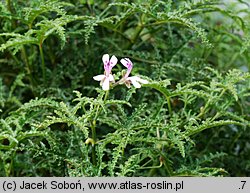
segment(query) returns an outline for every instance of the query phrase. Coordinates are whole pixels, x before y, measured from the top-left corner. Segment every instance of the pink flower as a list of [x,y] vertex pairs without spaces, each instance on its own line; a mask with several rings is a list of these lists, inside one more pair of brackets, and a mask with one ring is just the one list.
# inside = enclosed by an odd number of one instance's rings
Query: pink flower
[[132,87],[131,86],[131,82],[132,84],[135,88],[141,88],[141,84],[147,84],[148,82],[148,81],[141,78],[137,76],[133,76],[129,77],[129,73],[130,74],[133,67],[133,63],[128,58],[124,58],[123,60],[122,58],[120,62],[127,68],[127,71],[123,78],[123,79],[122,83],[123,81],[128,88]]
[[93,77],[94,80],[99,81],[100,81],[100,85],[101,85],[103,90],[109,90],[110,86],[110,82],[115,82],[113,75],[111,73],[112,68],[116,65],[118,60],[117,59],[114,55],[110,59],[108,54],[104,54],[102,58],[102,60],[104,64],[104,74],[98,75]]

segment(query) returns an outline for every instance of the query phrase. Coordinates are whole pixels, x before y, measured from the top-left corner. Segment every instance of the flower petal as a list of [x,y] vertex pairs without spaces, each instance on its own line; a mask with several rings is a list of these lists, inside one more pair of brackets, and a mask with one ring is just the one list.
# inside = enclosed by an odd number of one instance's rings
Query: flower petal
[[129,58],[123,58],[125,59],[121,59],[120,62],[127,68],[132,68],[133,64]]
[[125,80],[130,81],[131,81],[131,82],[135,88],[141,88],[141,85],[137,82],[139,77],[133,76],[134,77],[129,77]]
[[148,80],[142,79],[139,77],[138,76],[139,80],[138,78],[137,81],[143,84],[148,84],[150,82]]
[[106,65],[109,63],[109,54],[104,54],[102,58],[102,60],[105,66]]
[[98,76],[94,76],[93,79],[97,81],[101,81],[107,76],[103,75],[96,75]]
[[135,88],[141,88],[141,84],[140,84],[136,81],[131,81],[131,82]]
[[109,78],[105,78],[105,79],[102,85],[102,89],[106,91],[109,90]]
[[109,76],[109,81],[111,82],[115,82],[114,76],[111,74]]
[[127,80],[129,80],[133,79],[135,81],[139,82],[143,84],[148,84],[149,83],[148,80],[143,79],[137,76],[131,76],[133,77],[128,77]]
[[118,58],[117,60],[116,56],[113,55],[110,60],[110,66],[113,67],[117,64]]

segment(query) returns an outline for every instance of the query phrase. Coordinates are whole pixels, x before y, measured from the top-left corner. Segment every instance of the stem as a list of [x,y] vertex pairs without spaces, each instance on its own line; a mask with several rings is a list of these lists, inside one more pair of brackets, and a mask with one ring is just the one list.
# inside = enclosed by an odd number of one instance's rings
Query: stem
[[107,99],[109,94],[109,90],[107,91],[106,92],[104,98],[104,103],[105,103]]
[[7,164],[5,159],[4,158],[0,158],[3,160],[1,160],[3,164],[4,169],[4,173],[3,177],[9,177],[7,169],[9,168],[6,166]]
[[149,174],[148,172],[148,177],[150,177],[154,176],[154,175],[156,171],[156,169],[158,169],[162,167],[163,163],[161,162],[160,161],[160,165],[145,167],[139,169],[150,169]]
[[9,176],[14,176],[14,159],[16,155],[16,154],[15,150],[14,153],[12,153],[10,166],[9,171]]
[[[160,165],[155,166],[151,166],[145,167],[147,166],[143,167],[137,168],[140,169],[157,169],[162,167],[163,163],[161,162],[160,161]],[[150,176],[151,176],[151,175],[150,174]]]
[[94,119],[91,125],[92,135],[92,139],[94,140],[94,144],[92,146],[92,159],[93,165],[97,165],[96,154],[96,146],[95,144],[97,139],[96,134],[96,122]]
[[[91,122],[92,138],[94,141],[94,143],[92,147],[92,157],[93,165],[97,165],[96,154],[96,143],[97,139],[96,132],[96,122],[97,118],[101,111],[100,110],[100,105],[98,104],[96,108],[96,113],[94,118],[92,122]],[[106,92],[103,100],[105,104],[105,100],[106,101],[108,97],[109,91],[106,91]]]
[[[10,13],[13,14],[13,10],[11,4],[11,0],[6,0],[7,8]],[[11,22],[13,27],[14,27],[15,30],[17,25],[15,21],[16,20],[11,20],[13,21]]]
[[[97,108],[96,113],[94,119],[95,122],[97,118],[100,112],[99,113],[100,105],[98,105]],[[103,100],[105,104],[105,100],[106,101],[108,97],[109,91],[106,91],[105,95]]]
[[172,170],[168,160],[164,160],[164,164],[163,162],[165,168],[168,173],[170,177],[173,176]]
[[[212,99],[209,99],[202,110],[197,116],[197,118],[200,118],[201,117],[206,113],[207,109],[211,103],[211,102],[215,102],[210,100]],[[218,97],[219,99],[223,96],[226,91],[226,89],[223,89],[219,96]]]
[[44,55],[42,45],[42,43],[39,44],[40,57],[41,56],[42,68],[43,80],[45,84],[46,81],[46,72],[44,59]]
[[[22,47],[21,52],[22,57],[23,57],[26,69],[29,79],[29,80],[31,84],[31,89],[34,94],[34,83],[32,75],[31,69],[28,58],[26,51],[24,47]],[[17,62],[19,63],[18,60]]]
[[131,40],[127,45],[125,48],[126,49],[131,49],[131,48],[138,38],[140,34],[144,28],[143,22],[145,15],[146,14],[142,14],[142,15],[138,23],[132,38],[131,39]]
[[7,8],[10,13],[14,12],[13,11],[11,5],[11,0],[6,0]]
[[31,72],[28,59],[26,51],[24,48],[25,47],[22,47],[21,52],[24,59],[25,64],[27,71],[28,74],[31,74]]
[[170,97],[166,97],[168,106],[169,114],[172,115],[172,111],[171,104]]

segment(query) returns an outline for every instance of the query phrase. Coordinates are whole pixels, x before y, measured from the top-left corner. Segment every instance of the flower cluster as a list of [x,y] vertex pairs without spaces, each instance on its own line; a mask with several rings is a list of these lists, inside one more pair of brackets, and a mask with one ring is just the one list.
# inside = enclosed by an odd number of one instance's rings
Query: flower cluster
[[[93,77],[94,80],[99,81],[100,81],[100,86],[101,84],[103,90],[109,90],[110,88],[110,83],[115,83],[115,81],[114,77],[111,73],[112,68],[117,64],[118,60],[114,55],[110,58],[108,54],[104,54],[102,58],[102,59],[104,66],[104,74],[98,75]],[[135,88],[140,88],[141,86],[141,84],[146,84],[149,82],[137,76],[133,76],[129,77],[133,67],[133,64],[129,58],[124,58],[119,61],[127,68],[127,72],[126,73],[117,83],[121,84],[125,83],[125,85],[129,88],[131,87],[131,83]]]

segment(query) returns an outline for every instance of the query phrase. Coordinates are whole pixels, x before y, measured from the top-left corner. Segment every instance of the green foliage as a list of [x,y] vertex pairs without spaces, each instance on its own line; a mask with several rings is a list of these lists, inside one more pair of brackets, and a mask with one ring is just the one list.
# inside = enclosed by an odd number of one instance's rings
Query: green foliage
[[[250,126],[250,80],[249,67],[250,13],[244,2],[239,0],[231,4],[221,0],[159,1],[146,0],[126,1],[117,0],[113,1],[53,0],[33,0],[25,3],[19,0],[0,1],[0,164],[0,176],[249,176],[250,172],[249,130]],[[92,77],[103,72],[102,55],[107,53],[122,58],[130,58],[134,65],[132,75],[140,74],[141,78],[149,81],[139,89],[132,87],[128,89],[124,85],[116,84],[108,91],[101,90],[97,82]],[[112,71],[116,79],[123,75],[122,66],[119,62]]]

